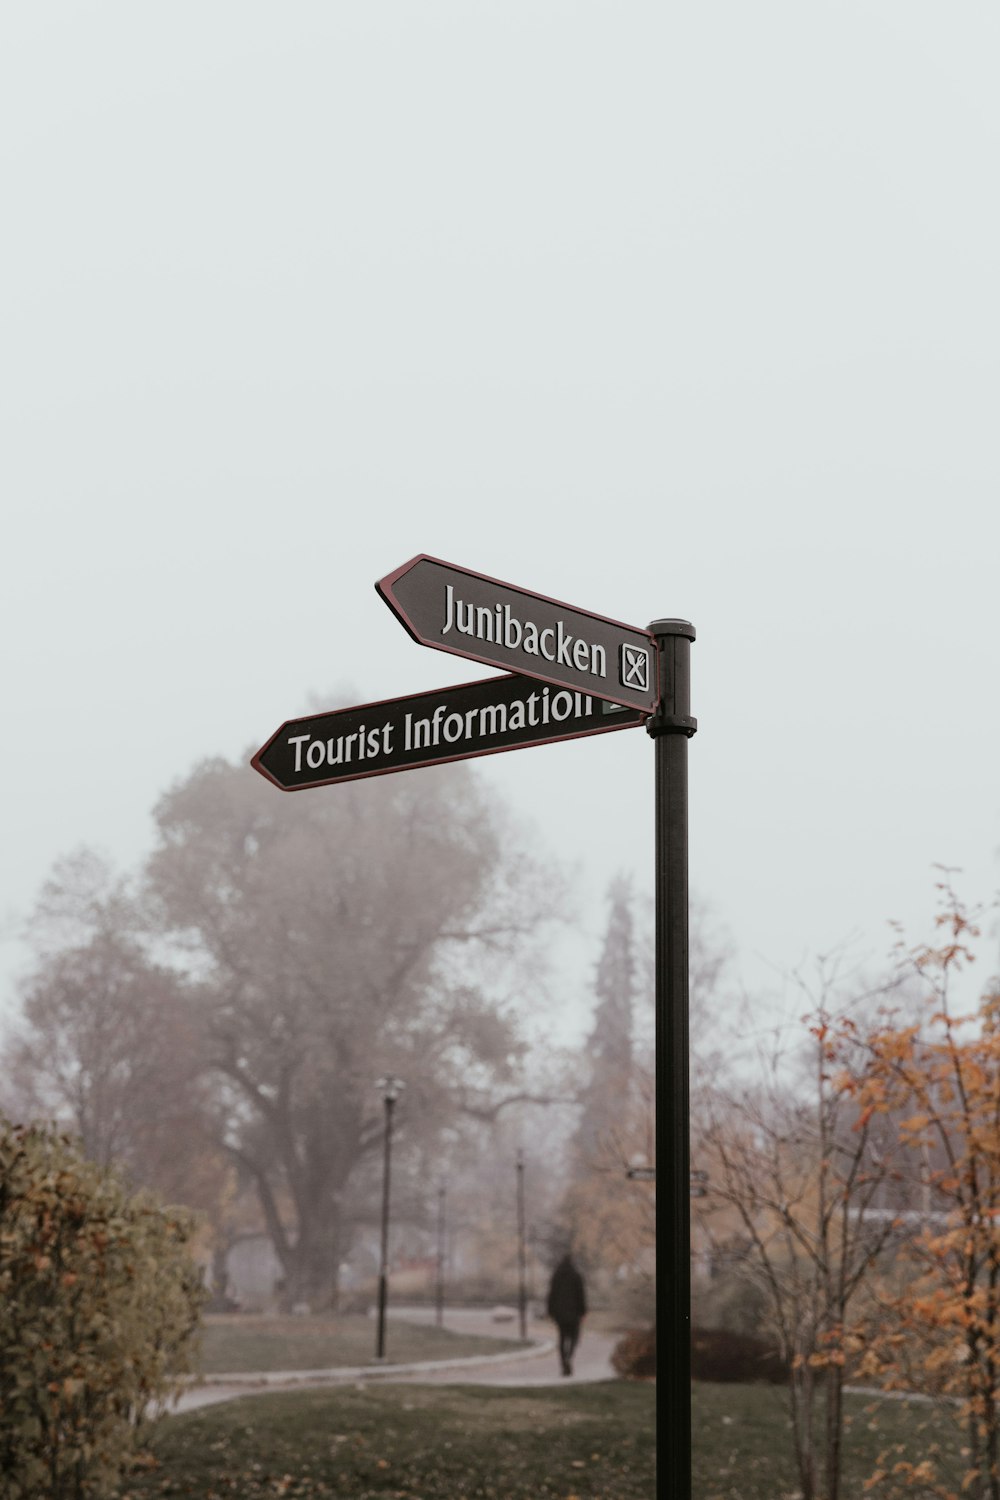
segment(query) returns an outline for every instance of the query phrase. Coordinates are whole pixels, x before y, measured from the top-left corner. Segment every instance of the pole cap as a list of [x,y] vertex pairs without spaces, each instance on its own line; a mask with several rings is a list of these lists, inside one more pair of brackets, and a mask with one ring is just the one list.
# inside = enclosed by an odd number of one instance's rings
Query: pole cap
[[672,618],[653,620],[647,628],[649,634],[655,637],[659,636],[674,635],[684,637],[691,641],[696,640],[696,630],[692,623],[684,619]]

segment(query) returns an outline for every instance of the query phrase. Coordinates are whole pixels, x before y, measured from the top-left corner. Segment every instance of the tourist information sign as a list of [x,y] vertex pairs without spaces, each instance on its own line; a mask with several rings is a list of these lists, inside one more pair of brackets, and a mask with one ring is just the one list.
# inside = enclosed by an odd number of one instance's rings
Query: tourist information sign
[[376,583],[376,589],[417,642],[562,687],[651,713],[658,702],[655,641],[648,633],[425,555],[418,555]]
[[578,691],[556,690],[524,676],[509,675],[287,721],[251,759],[254,767],[283,790],[311,788],[439,763],[639,726],[645,722],[645,716]]

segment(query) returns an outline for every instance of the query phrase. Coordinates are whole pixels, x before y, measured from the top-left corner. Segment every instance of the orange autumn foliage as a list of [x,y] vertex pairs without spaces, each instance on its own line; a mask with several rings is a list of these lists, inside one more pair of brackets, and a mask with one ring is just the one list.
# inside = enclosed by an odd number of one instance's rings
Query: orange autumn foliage
[[[919,1161],[920,1227],[901,1236],[891,1274],[883,1276],[871,1305],[854,1330],[864,1349],[857,1375],[891,1389],[906,1389],[944,1398],[964,1427],[968,1463],[960,1491],[976,1500],[1000,1500],[1000,989],[988,984],[972,1014],[953,1013],[956,977],[973,959],[979,928],[947,883],[942,883],[943,909],[937,920],[947,940],[906,955],[925,987],[929,1019],[924,1027],[886,1027],[871,1038],[872,1066],[857,1099],[864,1113],[895,1115],[902,1152]],[[867,1487],[880,1496],[918,1493],[958,1499],[954,1484],[938,1473],[931,1458],[880,1466]]]

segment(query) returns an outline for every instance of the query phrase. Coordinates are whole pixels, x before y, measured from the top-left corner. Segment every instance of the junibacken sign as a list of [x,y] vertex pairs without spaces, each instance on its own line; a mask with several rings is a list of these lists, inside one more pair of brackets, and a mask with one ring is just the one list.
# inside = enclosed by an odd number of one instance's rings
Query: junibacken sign
[[649,633],[421,554],[376,583],[376,589],[410,634],[422,644],[651,714],[658,698],[655,643]]

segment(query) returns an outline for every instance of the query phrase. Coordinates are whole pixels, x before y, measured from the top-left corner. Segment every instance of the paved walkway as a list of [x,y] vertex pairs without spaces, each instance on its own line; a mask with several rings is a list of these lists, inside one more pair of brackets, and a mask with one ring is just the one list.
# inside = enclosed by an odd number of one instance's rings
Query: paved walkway
[[[269,1390],[295,1388],[300,1389],[383,1380],[420,1383],[467,1383],[500,1386],[539,1386],[588,1382],[615,1378],[609,1357],[616,1341],[611,1337],[584,1329],[570,1378],[561,1376],[551,1323],[531,1320],[526,1328],[532,1349],[405,1365],[379,1364],[311,1371],[279,1371],[232,1375],[213,1375],[185,1390],[172,1410],[182,1412]],[[491,1309],[445,1308],[443,1326],[456,1332],[508,1338],[517,1336],[517,1321],[496,1321]],[[390,1309],[389,1317],[421,1323],[434,1322],[434,1309],[398,1307]]]
[[[568,1384],[589,1382],[616,1378],[609,1359],[617,1339],[587,1329],[586,1324],[574,1359],[573,1376],[562,1377],[552,1323],[546,1320],[533,1320],[528,1322],[527,1335],[537,1345],[531,1352],[510,1356],[501,1364],[496,1357],[458,1372],[443,1366],[431,1367],[423,1374],[405,1377],[427,1383],[472,1383],[505,1386]],[[445,1326],[461,1332],[485,1334],[490,1331],[504,1337],[516,1336],[516,1323],[487,1326],[492,1313],[479,1309],[445,1310]],[[432,1321],[433,1310],[400,1308],[398,1315],[412,1321]]]

